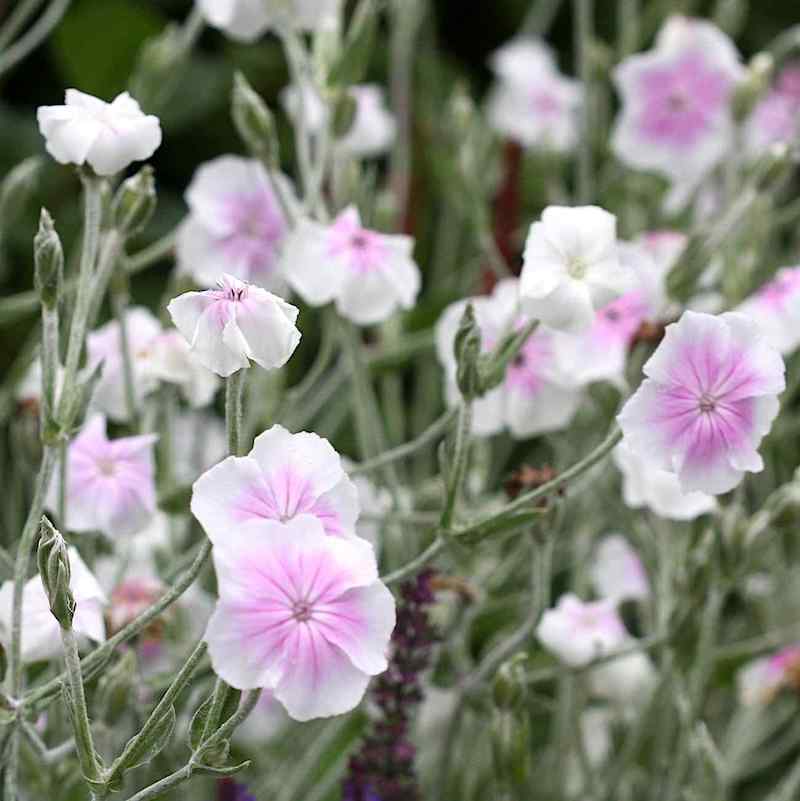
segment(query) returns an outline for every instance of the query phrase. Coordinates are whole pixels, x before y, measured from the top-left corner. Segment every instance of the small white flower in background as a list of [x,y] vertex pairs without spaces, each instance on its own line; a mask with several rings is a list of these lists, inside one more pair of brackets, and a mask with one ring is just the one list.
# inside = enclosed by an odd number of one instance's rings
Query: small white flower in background
[[[377,486],[364,475],[357,475],[350,478],[357,491],[358,505],[362,513],[355,525],[355,531],[357,535],[369,541],[372,545],[377,557],[380,557],[383,544],[382,539],[382,534],[386,526],[377,520],[365,519],[364,514],[378,518],[387,515],[392,509],[394,504],[392,494],[387,488]],[[346,473],[350,466],[347,460],[343,460],[343,465]]]
[[718,505],[712,495],[697,491],[683,492],[677,477],[674,473],[661,469],[635,453],[623,442],[613,451],[612,458],[622,475],[623,483],[622,489],[624,502],[628,507],[636,509],[647,507],[658,516],[668,519],[680,521],[692,520],[701,515],[714,511]]
[[265,369],[275,369],[284,365],[291,356],[300,340],[300,333],[295,326],[298,309],[270,292],[226,274],[219,281],[218,288],[199,292],[187,292],[170,301],[167,308],[177,328],[187,341],[201,364],[221,377],[227,377],[240,369],[249,368],[251,360]]
[[620,262],[617,249],[615,216],[596,206],[574,207],[549,206],[542,214],[541,221],[532,224],[526,243],[519,288],[522,312],[554,329],[574,333],[585,331],[592,326],[595,311],[634,287],[634,279],[631,270]]
[[578,137],[578,113],[584,96],[579,82],[565,77],[558,71],[551,50],[539,40],[521,38],[508,43],[492,56],[491,65],[496,77],[496,83],[489,96],[487,107],[488,119],[494,130],[526,147],[536,147],[561,152],[573,149]]
[[[641,651],[637,650],[607,661],[592,668],[588,675],[588,682],[591,693],[596,697],[604,699],[618,706],[627,715],[635,714],[640,711],[646,698],[655,686],[657,673],[650,657]],[[638,643],[634,638],[630,638],[617,650],[625,650],[634,646]]]
[[281,703],[276,699],[272,690],[264,689],[261,694],[255,708],[242,724],[237,727],[233,735],[233,741],[247,748],[257,748],[271,739],[289,724],[290,719]]
[[[128,415],[119,322],[112,320],[88,334],[87,339],[88,364],[93,367],[102,362],[102,373],[92,400],[96,408],[115,421],[127,421]],[[162,333],[162,326],[153,314],[145,307],[131,307],[125,311],[126,330],[133,374],[133,388],[138,404],[147,395],[156,389],[159,381],[151,369],[152,346],[157,337]]]
[[337,311],[344,317],[359,325],[369,325],[385,321],[398,309],[412,308],[420,288],[420,271],[413,259],[414,238],[403,235],[387,235],[362,227],[358,211],[353,207],[348,207],[328,226],[306,219],[299,222],[289,239],[284,251],[284,274],[291,287],[310,305],[319,306],[335,301]]
[[202,11],[209,24],[224,31],[229,37],[246,42],[253,42],[269,30],[322,30],[335,26],[340,6],[340,0],[197,0],[197,4]]
[[614,71],[614,80],[622,101],[622,107],[612,137],[612,147],[616,156],[624,163],[636,169],[655,171],[667,178],[673,185],[672,199],[667,200],[669,206],[679,206],[687,200],[704,177],[729,151],[733,143],[734,124],[731,106],[732,93],[743,72],[739,55],[730,39],[710,22],[673,15],[668,19],[658,36],[653,50],[626,58]]
[[607,599],[591,602],[582,602],[575,594],[568,593],[560,597],[556,607],[545,611],[535,632],[541,644],[567,665],[578,667],[588,664],[597,658],[615,652],[629,637],[617,610],[616,603]]
[[[384,89],[378,85],[364,84],[350,87],[347,91],[355,102],[355,113],[349,130],[334,143],[334,149],[339,156],[358,158],[368,158],[378,156],[388,151],[393,143],[396,133],[395,117],[386,106]],[[302,113],[307,130],[316,135],[330,122],[330,109],[313,85],[306,83],[299,89],[293,84],[282,91],[281,100],[290,118],[297,123]]]
[[41,106],[37,113],[39,128],[46,141],[47,151],[60,163],[82,165],[87,162],[98,175],[107,176],[120,172],[134,162],[149,159],[161,143],[161,128],[157,117],[143,113],[138,103],[125,91],[109,103],[74,89],[68,89],[64,106]]
[[276,292],[285,286],[279,274],[280,253],[288,228],[284,212],[273,188],[273,182],[287,203],[294,207],[297,202],[290,181],[282,174],[275,172],[270,176],[258,161],[234,156],[222,156],[202,165],[196,170],[185,196],[190,209],[189,216],[179,229],[176,248],[179,270],[188,274],[201,286],[212,287],[225,273]]
[[778,395],[785,389],[785,366],[779,353],[764,339],[755,323],[742,314],[728,313],[717,316],[686,311],[678,322],[667,327],[664,339],[643,368],[646,378],[632,397],[628,400],[617,418],[629,448],[654,467],[676,474],[682,490],[721,494],[733,489],[747,472],[760,472],[765,465],[757,449],[779,411]]
[[292,434],[280,425],[275,425],[255,438],[251,453],[243,457],[230,456],[203,474],[193,485],[191,509],[214,544],[225,541],[232,531],[245,522],[258,519],[286,522],[298,516],[312,516],[320,520],[326,533],[341,537],[352,537],[359,511],[358,492],[344,471],[340,457],[328,440],[310,432]]
[[768,342],[783,354],[792,353],[800,344],[800,266],[783,268],[778,271],[775,277],[764,285],[734,310],[745,315],[756,322]]
[[800,644],[793,644],[783,648],[772,654],[751,661],[738,671],[736,679],[739,701],[744,705],[766,704],[774,698],[782,688],[791,686],[795,687],[800,677]]
[[[163,382],[177,385],[184,399],[193,407],[201,407],[210,404],[219,385],[219,379],[198,361],[181,335],[174,329],[165,330],[149,310],[143,307],[134,307],[125,310],[126,329],[133,373],[133,387],[138,405]],[[93,397],[93,406],[115,421],[122,422],[128,420],[129,416],[126,394],[119,322],[114,319],[87,335],[88,360],[91,367],[103,363],[102,372]]]
[[[26,663],[57,658],[63,651],[59,623],[53,615],[40,577],[36,575],[25,583],[23,591],[23,612],[21,634],[22,662]],[[77,634],[96,642],[103,642],[106,636],[103,612],[106,600],[103,590],[74,547],[70,547],[68,551],[71,571],[70,586],[76,605],[72,628]],[[13,582],[7,581],[0,588],[0,641],[8,651],[10,645],[10,633],[12,612]]]
[[638,600],[648,598],[650,594],[650,587],[646,571],[639,556],[624,537],[617,534],[605,536],[596,546],[590,572],[592,583],[597,594],[602,597],[615,601],[622,601],[630,599]]
[[[36,358],[31,364],[20,382],[16,386],[14,394],[15,400],[23,406],[29,407],[38,413],[42,398],[42,376],[40,359]],[[55,398],[57,403],[63,384],[64,370],[60,363],[57,367],[56,377]]]
[[[65,529],[76,532],[99,531],[112,539],[123,538],[142,530],[151,520],[156,510],[156,497],[153,447],[158,437],[152,434],[108,440],[105,417],[98,414],[89,419],[80,432],[69,444],[66,494],[67,500],[67,521],[59,521]],[[52,510],[58,509],[58,480],[51,482],[47,505]]]
[[[552,332],[540,327],[524,344],[517,359],[508,367],[504,383],[473,402],[473,433],[483,436],[495,434],[507,427],[515,437],[527,437],[539,433],[558,430],[567,425],[577,409],[583,395],[559,360],[556,338]],[[456,302],[445,309],[436,326],[436,344],[438,358],[444,369],[445,391],[448,405],[455,406],[461,401],[456,381],[456,362],[453,345],[460,321],[467,303],[471,302],[481,334],[483,352],[489,351],[516,325],[524,325],[526,319],[519,315],[519,283],[517,279],[505,279],[497,284],[491,296],[484,296]]]

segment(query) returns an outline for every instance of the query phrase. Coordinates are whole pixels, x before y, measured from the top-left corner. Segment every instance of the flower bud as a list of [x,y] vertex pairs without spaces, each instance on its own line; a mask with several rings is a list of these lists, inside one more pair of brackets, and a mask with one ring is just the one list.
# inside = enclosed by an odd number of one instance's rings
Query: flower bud
[[764,51],[753,56],[748,65],[746,73],[737,86],[732,101],[734,117],[739,122],[744,121],[750,114],[755,106],[761,99],[769,87],[774,69],[774,60],[771,54]]
[[63,537],[47,518],[43,516],[40,528],[40,538],[37,556],[40,576],[47,596],[52,613],[63,629],[71,629],[76,604],[70,588],[71,573],[67,545]]
[[471,400],[480,395],[480,379],[478,363],[481,351],[481,334],[475,316],[473,307],[471,303],[465,307],[454,342],[454,351],[457,364],[456,380],[460,391],[464,400]]
[[124,237],[130,237],[142,230],[149,221],[156,208],[156,196],[153,169],[147,164],[133,176],[122,183],[114,198],[112,206],[112,215],[113,225]]
[[348,92],[344,92],[339,95],[334,105],[333,126],[334,137],[339,138],[344,137],[351,128],[355,119],[357,111],[357,102],[354,96]]
[[786,142],[775,142],[769,146],[755,167],[755,181],[760,189],[768,189],[784,178],[792,168],[797,160],[796,154]]
[[54,227],[52,218],[48,211],[43,208],[40,217],[39,228],[34,240],[35,285],[43,305],[48,308],[53,308],[57,305],[60,294],[63,276],[63,252],[60,239]]
[[501,664],[495,675],[493,686],[493,696],[496,706],[501,709],[512,709],[520,704],[525,695],[526,685],[525,667],[528,658],[525,653],[520,652]]
[[280,162],[279,149],[273,116],[264,101],[255,91],[241,72],[237,72],[234,77],[234,84],[232,96],[232,116],[237,131],[251,153],[262,159],[269,168],[277,168]]

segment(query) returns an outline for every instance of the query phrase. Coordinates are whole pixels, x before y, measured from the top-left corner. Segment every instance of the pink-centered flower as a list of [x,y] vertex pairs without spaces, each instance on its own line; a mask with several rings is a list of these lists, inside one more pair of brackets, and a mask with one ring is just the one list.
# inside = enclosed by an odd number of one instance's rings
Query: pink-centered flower
[[628,57],[614,70],[614,79],[622,101],[622,108],[612,136],[612,147],[618,158],[633,168],[658,172],[676,185],[696,187],[706,173],[722,159],[732,145],[734,125],[731,109],[731,99],[734,88],[743,71],[738,53],[729,38],[710,22],[673,15],[658,34],[654,50]]
[[756,322],[769,343],[783,354],[789,354],[800,345],[800,266],[781,268],[774,278],[765,284],[750,297],[737,307],[736,311],[745,315]]
[[779,411],[778,395],[785,387],[785,368],[780,354],[762,337],[756,324],[743,315],[731,313],[716,316],[687,311],[678,322],[667,327],[665,338],[642,369],[647,377],[619,415],[618,420],[629,448],[655,467],[675,473],[683,491],[697,490],[711,494],[721,494],[735,487],[746,472],[759,472],[764,467],[757,449]]
[[188,292],[170,301],[167,308],[177,328],[187,341],[200,363],[222,377],[226,377],[241,369],[249,367],[251,360],[265,369],[275,369],[284,365],[296,348],[301,336],[295,325],[299,309],[264,289],[241,281],[226,273],[220,280],[217,288],[200,292]]
[[221,156],[198,168],[186,193],[190,214],[179,230],[176,248],[179,269],[191,275],[201,286],[212,287],[226,273],[270,290],[280,290],[284,284],[279,273],[279,255],[289,227],[276,192],[276,187],[286,202],[295,205],[294,193],[287,178],[278,172],[269,175],[259,161],[234,156]]
[[[578,407],[582,394],[560,362],[555,334],[541,326],[524,344],[516,360],[509,366],[503,383],[473,403],[473,431],[480,436],[492,435],[507,427],[516,437],[525,437],[562,428],[568,424]],[[518,298],[519,283],[517,279],[505,279],[497,284],[491,296],[478,297],[454,303],[445,310],[436,325],[436,342],[438,358],[444,369],[445,389],[448,405],[460,403],[460,396],[456,382],[456,363],[453,344],[460,320],[467,303],[471,302],[481,334],[484,353],[490,350],[514,327],[524,325],[527,319],[520,316]]]
[[143,114],[138,103],[126,92],[119,95],[110,103],[70,88],[66,92],[65,105],[39,107],[37,115],[40,132],[45,137],[47,151],[60,163],[82,165],[87,162],[98,175],[107,176],[120,172],[133,162],[150,158],[161,143],[162,134],[158,117]]
[[203,474],[194,484],[191,509],[214,544],[224,543],[232,531],[245,523],[255,520],[270,520],[285,523],[299,516],[312,516],[319,520],[327,534],[339,537],[352,537],[359,512],[358,491],[344,472],[339,455],[327,440],[312,433],[304,432],[293,434],[276,424],[258,436],[249,455],[244,457],[230,456]]
[[532,38],[519,38],[503,46],[491,57],[491,65],[496,77],[496,83],[489,96],[487,112],[490,123],[498,133],[528,147],[542,148],[559,152],[572,150],[578,138],[578,112],[582,103],[583,94],[579,83],[562,75],[558,70],[551,50],[540,40]]
[[597,594],[604,598],[616,601],[622,601],[630,599],[646,599],[650,594],[650,587],[648,578],[640,557],[625,538],[617,533],[605,537],[598,543],[590,569],[591,580]]
[[[61,522],[62,528],[77,532],[99,531],[114,539],[134,534],[146,526],[156,512],[156,496],[154,476],[153,446],[157,439],[155,435],[132,436],[109,440],[106,433],[106,421],[102,415],[94,415],[69,445],[67,472],[67,520]],[[58,481],[52,481],[47,507],[55,511],[58,507]]]
[[244,523],[213,549],[220,598],[205,635],[213,668],[221,678],[238,689],[270,688],[292,718],[302,721],[344,713],[355,707],[363,697],[370,677],[387,669],[386,655],[395,620],[395,602],[389,590],[379,581],[376,562],[371,546],[363,540],[327,536],[320,522],[307,514],[283,524],[267,520]]
[[772,89],[756,106],[744,127],[745,145],[750,156],[754,158],[764,155],[770,145],[778,143],[792,143],[800,133],[800,63],[795,62],[782,69]]
[[526,242],[519,287],[521,308],[524,313],[554,329],[574,334],[588,330],[594,322],[594,312],[635,286],[631,270],[620,261],[617,246],[615,216],[596,206],[573,207],[551,206],[544,210],[540,220],[531,226]]
[[768,656],[757,659],[749,663],[737,673],[737,683],[740,702],[745,705],[763,704],[769,702],[783,687],[796,686],[800,677],[800,644],[791,644]]
[[362,227],[357,209],[351,207],[343,211],[328,227],[309,220],[301,220],[288,240],[284,255],[284,275],[291,286],[309,305],[320,306],[334,301],[339,314],[359,325],[375,324],[386,320],[398,309],[408,309],[413,306],[420,288],[420,272],[412,256],[414,239],[403,235],[387,235]]
[[560,597],[556,607],[545,612],[536,630],[536,634],[540,642],[566,664],[575,667],[586,665],[595,659],[613,652],[627,639],[628,634],[617,610],[615,602],[607,599],[591,602],[582,602],[575,594],[568,593]]

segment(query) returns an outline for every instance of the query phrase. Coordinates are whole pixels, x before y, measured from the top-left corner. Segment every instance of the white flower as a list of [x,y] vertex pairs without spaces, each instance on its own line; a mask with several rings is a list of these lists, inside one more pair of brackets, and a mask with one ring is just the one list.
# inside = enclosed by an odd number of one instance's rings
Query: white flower
[[[55,658],[61,654],[62,648],[59,624],[50,610],[48,600],[40,577],[36,575],[26,582],[23,592],[23,607],[21,644],[23,662],[27,663]],[[99,584],[81,558],[77,550],[72,547],[68,549],[71,570],[70,587],[76,603],[73,626],[75,632],[97,642],[105,641],[105,628],[103,613],[106,598]],[[7,580],[0,589],[0,642],[8,649],[10,645],[10,634],[12,610],[13,582]]]
[[623,476],[623,497],[627,506],[634,509],[646,507],[652,510],[658,516],[673,520],[691,520],[701,515],[714,511],[717,505],[713,496],[697,491],[683,492],[675,474],[654,466],[631,450],[625,443],[621,443],[613,452],[612,457]]
[[597,658],[614,652],[627,639],[628,635],[614,602],[607,599],[585,603],[573,594],[566,594],[561,596],[556,607],[545,612],[536,630],[536,634],[541,643],[566,664],[575,667],[586,665]]
[[537,39],[520,38],[509,43],[496,52],[491,59],[491,65],[497,77],[496,84],[489,95],[487,113],[491,125],[500,134],[508,137],[526,147],[539,147],[561,152],[571,150],[578,139],[578,111],[582,102],[582,91],[579,82],[564,77],[557,69],[550,49]]
[[181,271],[190,275],[203,287],[212,287],[226,273],[271,290],[280,291],[284,285],[278,271],[280,251],[287,232],[287,221],[273,186],[277,187],[285,201],[294,208],[296,201],[290,181],[283,175],[274,171],[270,176],[258,161],[234,156],[223,156],[199,166],[185,195],[191,212],[179,229],[176,247],[177,261]]
[[335,301],[338,313],[357,324],[368,325],[383,322],[399,308],[408,309],[414,305],[420,286],[420,271],[412,257],[414,239],[401,235],[385,235],[362,227],[358,211],[351,206],[327,226],[308,220],[301,220],[288,240],[284,254],[284,274],[291,287],[310,305],[319,306]]
[[631,599],[645,599],[651,595],[648,578],[639,556],[623,536],[615,534],[604,537],[596,547],[590,573],[593,585],[598,595],[616,601]]
[[218,377],[210,370],[203,366],[191,350],[185,338],[175,329],[170,329],[157,337],[151,344],[150,372],[161,381],[177,385],[186,402],[194,408],[201,408],[210,405],[220,384]]
[[250,359],[265,369],[276,369],[287,362],[300,340],[300,333],[294,325],[298,315],[298,309],[260,287],[242,282],[226,273],[219,283],[219,288],[202,292],[188,292],[170,301],[167,308],[177,328],[186,339],[201,364],[224,378],[239,370],[250,366]]
[[[540,327],[523,345],[517,358],[507,369],[505,380],[499,386],[473,402],[473,432],[485,436],[497,433],[507,427],[515,437],[526,437],[563,428],[571,420],[582,398],[582,393],[563,366],[558,354],[557,339],[552,332]],[[436,325],[437,354],[445,374],[445,392],[448,404],[454,406],[461,401],[456,381],[456,361],[452,345],[466,304],[471,301],[480,330],[483,350],[487,351],[494,347],[506,333],[527,322],[518,312],[519,283],[517,279],[507,279],[498,283],[491,296],[483,296],[457,302],[446,308]]]
[[[349,130],[334,143],[336,154],[344,157],[363,158],[378,156],[390,149],[396,134],[396,122],[394,116],[386,106],[384,89],[378,85],[364,84],[350,87],[347,91],[355,102],[354,116]],[[312,83],[306,82],[299,89],[293,84],[282,91],[281,100],[288,115],[297,124],[302,117],[308,132],[318,134],[330,121],[332,112]]]
[[632,272],[618,259],[616,233],[616,217],[596,206],[572,207],[550,206],[544,210],[540,221],[532,224],[526,243],[520,280],[520,295],[522,311],[556,330],[579,333],[590,328],[594,319],[594,312],[634,286]]
[[[614,716],[609,708],[598,706],[592,706],[583,711],[580,718],[580,735],[582,739],[584,751],[590,765],[596,768],[600,767],[607,759],[611,752],[612,744],[611,729]],[[571,752],[566,763],[566,792],[569,797],[583,797],[585,777],[578,754]]]
[[143,113],[138,103],[125,91],[109,103],[74,89],[68,89],[64,106],[40,106],[37,115],[40,130],[46,141],[47,151],[60,163],[81,165],[87,162],[98,175],[112,175],[126,168],[133,162],[149,159],[162,142],[159,118]]
[[[594,696],[610,701],[627,711],[635,712],[641,705],[654,687],[656,682],[656,670],[649,656],[641,651],[637,650],[604,662],[592,668],[589,673],[588,679],[590,690]],[[632,638],[621,646],[620,650],[628,649],[636,644],[636,640]]]
[[173,468],[176,481],[180,484],[191,484],[206,470],[223,459],[228,455],[228,443],[224,423],[217,415],[210,412],[197,410],[184,412],[177,415],[172,426],[172,437]]
[[221,29],[232,38],[247,42],[253,42],[269,29],[294,30],[321,30],[335,25],[339,11],[340,0],[197,0],[197,4],[203,12],[210,25]]
[[745,315],[757,323],[767,341],[783,354],[791,354],[800,344],[800,266],[783,268],[778,271],[775,277],[764,285],[738,307],[736,311]]

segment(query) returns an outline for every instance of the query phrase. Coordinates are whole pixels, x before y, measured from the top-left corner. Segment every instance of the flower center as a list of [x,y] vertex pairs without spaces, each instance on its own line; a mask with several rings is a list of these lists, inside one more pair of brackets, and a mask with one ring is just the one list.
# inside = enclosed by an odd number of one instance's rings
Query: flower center
[[567,266],[567,273],[573,278],[577,280],[583,279],[587,273],[588,266],[584,259],[579,256],[571,257]]
[[368,240],[365,234],[361,233],[357,233],[352,236],[351,241],[351,245],[354,249],[358,250],[362,250],[366,248],[368,244]]
[[676,92],[669,95],[667,99],[667,104],[670,111],[677,113],[684,111],[688,106],[688,99],[683,93]]
[[97,460],[97,467],[100,473],[105,476],[112,476],[115,474],[116,466],[114,460],[101,458]]
[[699,402],[699,408],[702,413],[707,414],[711,413],[716,409],[717,399],[707,393],[703,393],[700,397]]
[[298,622],[307,622],[312,618],[313,612],[312,606],[306,601],[297,601],[293,603],[292,610],[292,617]]

